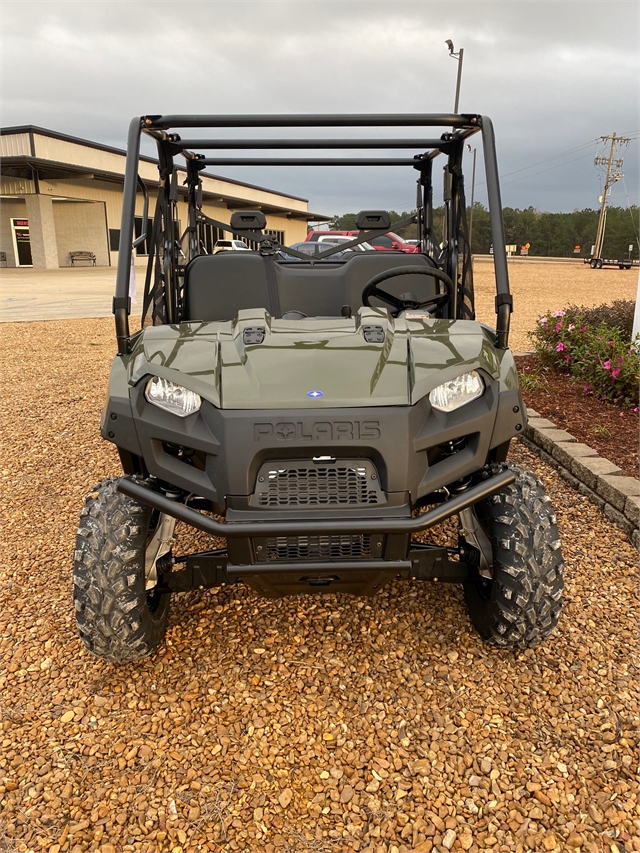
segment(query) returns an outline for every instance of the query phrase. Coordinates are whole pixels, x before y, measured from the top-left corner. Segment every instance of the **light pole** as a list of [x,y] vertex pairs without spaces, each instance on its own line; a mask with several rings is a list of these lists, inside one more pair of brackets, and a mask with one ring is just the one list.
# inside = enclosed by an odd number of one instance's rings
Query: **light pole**
[[458,114],[458,109],[461,81],[464,50],[462,47],[457,53],[454,50],[454,44],[449,38],[445,42],[449,48],[449,55],[458,61],[458,68],[455,98],[454,109],[454,113]]
[[471,148],[470,144],[467,144],[467,148],[473,155],[472,180],[471,199],[471,206],[469,230],[469,247],[470,255],[472,252],[472,237],[473,225],[474,203],[475,180],[476,170],[476,162],[477,148]]

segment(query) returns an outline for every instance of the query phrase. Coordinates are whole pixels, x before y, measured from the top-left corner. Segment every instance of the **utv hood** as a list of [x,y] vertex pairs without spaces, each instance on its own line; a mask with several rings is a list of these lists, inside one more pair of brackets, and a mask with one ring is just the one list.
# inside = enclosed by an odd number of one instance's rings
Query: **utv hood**
[[[346,407],[411,405],[429,393],[435,386],[475,368],[496,380],[503,373],[500,362],[505,353],[494,348],[491,330],[476,322],[440,320],[412,311],[394,321],[384,309],[362,308],[354,318],[274,319],[264,310],[241,311],[232,322],[187,323],[146,328],[138,337],[128,364],[129,384],[134,384],[151,373],[189,388],[222,409],[314,409]],[[507,387],[516,387],[515,370],[509,371]]]

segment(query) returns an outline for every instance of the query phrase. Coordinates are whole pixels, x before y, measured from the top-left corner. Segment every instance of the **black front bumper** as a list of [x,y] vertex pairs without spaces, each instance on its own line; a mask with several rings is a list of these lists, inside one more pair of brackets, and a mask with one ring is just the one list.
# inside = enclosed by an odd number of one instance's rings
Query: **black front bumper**
[[[191,507],[167,497],[147,483],[125,477],[119,481],[118,490],[132,498],[180,520],[215,537],[227,539],[228,548],[176,559],[176,563],[186,563],[186,568],[176,572],[166,565],[160,584],[168,591],[183,591],[213,587],[241,579],[263,596],[273,597],[304,592],[345,592],[359,594],[372,594],[395,578],[464,582],[477,558],[473,548],[440,548],[411,544],[411,534],[427,530],[515,481],[513,472],[506,470],[490,476],[463,492],[415,517],[355,517],[315,518],[309,516],[292,520],[278,520],[273,516],[264,521],[226,522],[217,521]],[[354,542],[359,545],[355,551],[349,546]]]
[[[372,594],[394,578],[437,578],[450,581],[466,581],[469,567],[464,561],[474,549],[453,549],[412,546],[411,535],[429,529],[513,482],[516,476],[510,471],[502,471],[416,517],[394,518],[317,518],[236,522],[218,521],[184,504],[170,499],[146,483],[123,477],[118,484],[118,490],[141,503],[174,517],[212,536],[227,539],[227,549],[177,559],[176,563],[186,563],[186,568],[178,572],[168,571],[161,580],[169,592],[211,587],[241,579],[263,596],[275,597],[303,592],[347,592],[362,595]],[[449,560],[449,553],[456,551],[457,560]]]
[[[275,460],[308,460],[325,455],[340,459],[368,459],[375,467],[388,504],[411,506],[436,490],[479,472],[487,463],[493,450],[504,445],[524,428],[526,416],[518,389],[499,391],[499,382],[488,380],[484,396],[449,414],[433,410],[426,396],[414,405],[350,409],[296,410],[221,410],[204,400],[200,411],[182,419],[146,402],[143,392],[145,379],[131,389],[131,399],[110,398],[103,415],[102,436],[116,444],[122,452],[144,460],[144,470],[165,483],[209,500],[217,513],[250,513],[261,466]],[[127,474],[141,469],[124,466]],[[386,515],[382,506],[374,514]],[[259,514],[271,515],[269,508]]]
[[278,521],[272,515],[268,520],[248,522],[219,522],[192,508],[168,498],[146,483],[125,477],[120,480],[117,487],[120,492],[209,534],[215,537],[244,539],[254,537],[378,533],[391,533],[412,534],[427,530],[515,481],[515,474],[507,470],[491,476],[472,487],[416,517],[385,518],[381,517],[367,518],[302,518],[298,520]]

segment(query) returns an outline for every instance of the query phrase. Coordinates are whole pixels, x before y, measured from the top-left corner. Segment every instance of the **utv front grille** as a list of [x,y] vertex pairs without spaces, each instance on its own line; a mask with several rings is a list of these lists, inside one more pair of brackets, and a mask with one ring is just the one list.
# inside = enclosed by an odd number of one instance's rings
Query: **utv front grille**
[[289,461],[266,463],[259,471],[255,492],[250,501],[251,505],[264,508],[343,506],[372,506],[387,502],[381,489],[378,475],[374,465],[368,460],[355,460],[325,459],[321,461]]
[[262,553],[258,551],[259,557],[269,562],[328,561],[336,559],[368,559],[378,556],[381,552],[381,542],[376,541],[372,543],[372,535],[338,535],[294,536],[270,537],[263,540]]

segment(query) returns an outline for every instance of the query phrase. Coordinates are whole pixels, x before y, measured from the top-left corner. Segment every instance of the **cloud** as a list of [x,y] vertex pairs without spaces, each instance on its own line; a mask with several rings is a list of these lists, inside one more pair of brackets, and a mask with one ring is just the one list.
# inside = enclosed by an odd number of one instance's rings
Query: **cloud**
[[[440,112],[452,109],[458,63],[447,55],[446,37],[465,48],[460,109],[490,114],[495,123],[501,172],[510,172],[609,133],[638,130],[638,7],[625,2],[589,3],[512,0],[508,2],[361,2],[357,0],[242,0],[215,2],[144,0],[76,2],[5,2],[2,11],[3,125],[35,124],[122,147],[130,117],[146,113],[357,112]],[[248,168],[229,170],[229,175],[310,198],[311,208],[330,212],[376,205],[393,207],[403,198],[412,205],[413,183],[396,170],[306,170],[257,170]],[[588,206],[597,195],[597,174],[587,159],[504,186],[505,203],[554,209]],[[626,159],[627,184],[635,194],[638,182],[637,151],[629,150]]]

